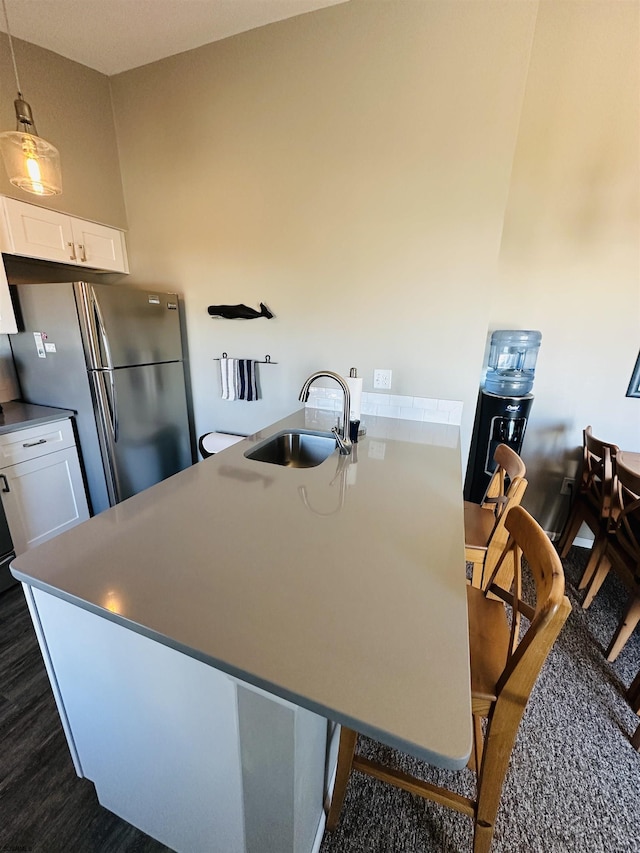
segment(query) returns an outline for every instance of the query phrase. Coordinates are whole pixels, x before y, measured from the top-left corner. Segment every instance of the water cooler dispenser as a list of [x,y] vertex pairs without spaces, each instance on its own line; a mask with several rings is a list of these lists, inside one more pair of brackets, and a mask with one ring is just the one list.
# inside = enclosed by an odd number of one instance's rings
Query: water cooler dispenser
[[536,362],[541,340],[540,331],[516,330],[498,330],[492,334],[488,364],[484,388],[480,391],[464,487],[464,499],[478,504],[482,501],[495,466],[493,457],[497,444],[504,443],[520,454],[533,397],[532,392]]

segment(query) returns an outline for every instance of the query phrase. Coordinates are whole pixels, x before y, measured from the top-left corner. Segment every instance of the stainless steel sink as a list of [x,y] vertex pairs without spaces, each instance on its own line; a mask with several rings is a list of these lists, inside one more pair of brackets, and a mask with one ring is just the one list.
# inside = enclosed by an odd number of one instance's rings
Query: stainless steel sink
[[336,441],[334,435],[301,430],[287,430],[276,434],[249,451],[245,452],[245,457],[249,459],[294,468],[308,468],[317,466],[325,460],[336,448]]

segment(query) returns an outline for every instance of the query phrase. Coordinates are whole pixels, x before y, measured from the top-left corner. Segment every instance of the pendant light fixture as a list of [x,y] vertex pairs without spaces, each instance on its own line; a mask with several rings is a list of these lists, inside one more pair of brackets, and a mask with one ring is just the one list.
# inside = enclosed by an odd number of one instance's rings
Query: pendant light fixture
[[14,101],[17,123],[17,131],[7,131],[0,133],[0,149],[11,185],[40,196],[57,195],[62,194],[62,183],[59,154],[56,148],[38,135],[30,106],[22,96],[12,39],[10,32],[5,0],[1,0],[15,77],[18,98]]

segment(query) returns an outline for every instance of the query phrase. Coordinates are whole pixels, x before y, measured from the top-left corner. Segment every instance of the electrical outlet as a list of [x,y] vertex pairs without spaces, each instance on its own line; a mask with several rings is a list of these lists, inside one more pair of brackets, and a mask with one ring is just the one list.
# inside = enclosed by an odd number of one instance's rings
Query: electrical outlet
[[560,494],[569,496],[573,494],[574,484],[575,486],[575,480],[570,477],[564,477],[562,483]]
[[388,369],[374,369],[374,381],[373,383],[374,389],[390,390],[392,382],[392,370]]

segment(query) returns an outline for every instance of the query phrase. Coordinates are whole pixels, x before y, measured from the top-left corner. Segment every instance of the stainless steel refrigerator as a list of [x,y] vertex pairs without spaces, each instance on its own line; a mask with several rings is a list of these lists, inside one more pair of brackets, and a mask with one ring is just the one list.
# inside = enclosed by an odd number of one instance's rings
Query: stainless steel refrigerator
[[23,399],[27,402],[75,410],[78,437],[93,513],[98,513],[189,466],[193,460],[177,294],[105,284],[79,283],[16,284],[20,333],[9,336]]

